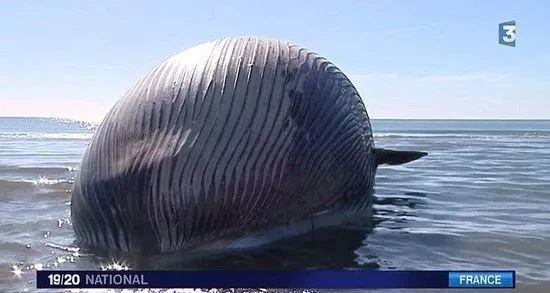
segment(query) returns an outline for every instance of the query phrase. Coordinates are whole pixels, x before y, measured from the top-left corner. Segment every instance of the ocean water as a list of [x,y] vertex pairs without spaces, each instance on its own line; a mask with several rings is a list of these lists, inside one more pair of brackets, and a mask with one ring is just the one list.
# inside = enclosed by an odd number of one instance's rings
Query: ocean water
[[70,220],[70,189],[81,158],[93,134],[94,126],[88,123],[46,118],[0,118],[0,291],[31,291],[35,289],[35,269],[94,269],[117,267],[161,269],[226,268],[345,268],[370,269],[512,269],[517,271],[518,287],[524,291],[550,292],[550,121],[400,120],[373,120],[376,147],[428,151],[429,156],[405,165],[380,167],[376,177],[374,214],[371,220],[361,225],[322,229],[313,233],[283,240],[261,248],[195,257],[185,255],[140,259],[115,259],[99,256],[76,247]]

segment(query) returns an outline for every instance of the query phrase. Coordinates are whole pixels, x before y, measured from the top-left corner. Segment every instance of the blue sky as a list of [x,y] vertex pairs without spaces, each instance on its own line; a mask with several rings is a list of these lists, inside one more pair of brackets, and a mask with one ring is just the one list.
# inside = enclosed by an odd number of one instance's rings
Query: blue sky
[[[415,118],[550,119],[550,1],[406,1],[198,1],[194,2],[177,1],[2,1],[0,12],[0,116],[52,116],[99,121],[120,96],[142,76],[169,56],[202,42],[229,36],[253,35],[275,37],[300,43],[324,55],[348,75],[361,93],[371,118]],[[498,23],[516,19],[518,33],[517,48],[498,45]]]

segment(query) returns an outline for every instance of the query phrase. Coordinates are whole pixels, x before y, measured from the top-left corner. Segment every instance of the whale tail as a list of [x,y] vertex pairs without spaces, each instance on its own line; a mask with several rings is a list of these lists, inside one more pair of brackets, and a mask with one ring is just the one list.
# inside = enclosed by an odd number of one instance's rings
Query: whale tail
[[403,151],[391,150],[380,148],[376,148],[374,149],[376,160],[376,165],[386,164],[391,165],[398,165],[410,162],[418,159],[429,154],[425,152],[413,151]]

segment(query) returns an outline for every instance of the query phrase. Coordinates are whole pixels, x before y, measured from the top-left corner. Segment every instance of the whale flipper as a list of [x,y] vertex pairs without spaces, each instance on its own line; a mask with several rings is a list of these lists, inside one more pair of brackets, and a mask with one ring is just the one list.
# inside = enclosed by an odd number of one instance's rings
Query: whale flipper
[[394,165],[398,165],[410,162],[418,159],[429,154],[425,152],[413,151],[403,151],[391,150],[380,148],[376,148],[374,149],[376,160],[376,164],[379,165],[383,164]]

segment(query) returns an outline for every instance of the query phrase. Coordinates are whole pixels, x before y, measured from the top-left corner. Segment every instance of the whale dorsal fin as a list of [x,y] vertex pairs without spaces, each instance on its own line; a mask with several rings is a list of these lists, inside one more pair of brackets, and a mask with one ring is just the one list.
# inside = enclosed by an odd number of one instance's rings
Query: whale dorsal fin
[[403,151],[391,150],[380,148],[375,148],[374,150],[376,158],[376,164],[379,165],[383,164],[396,165],[407,163],[418,159],[429,154],[425,152],[413,151]]

